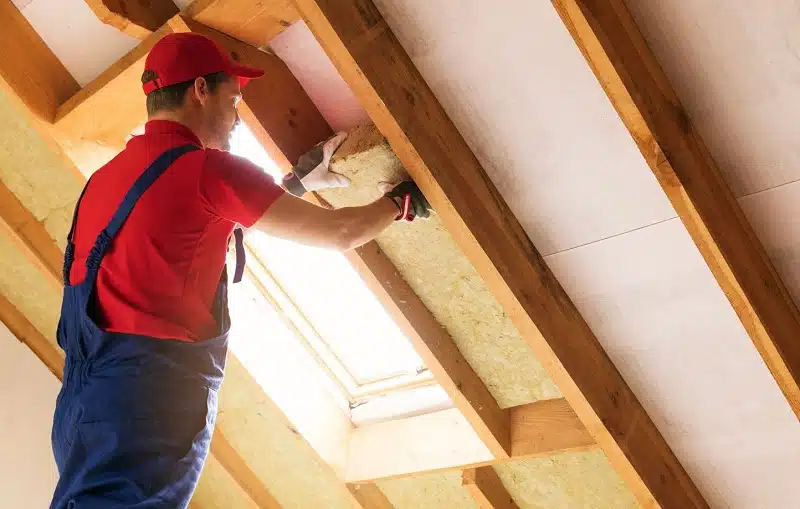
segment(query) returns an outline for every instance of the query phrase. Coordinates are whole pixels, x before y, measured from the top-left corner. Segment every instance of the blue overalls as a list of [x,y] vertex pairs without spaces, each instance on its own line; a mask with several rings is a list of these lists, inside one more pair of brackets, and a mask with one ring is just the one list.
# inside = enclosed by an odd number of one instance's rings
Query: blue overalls
[[[82,283],[70,286],[69,275],[74,253],[73,236],[80,198],[76,207],[64,261],[64,294],[57,338],[66,355],[62,387],[57,400],[52,433],[52,445],[60,476],[50,509],[162,509],[186,508],[195,488],[209,449],[217,412],[217,392],[223,377],[230,323],[227,305],[227,273],[223,270],[216,295],[213,311],[219,325],[219,336],[202,342],[185,342],[103,331],[92,318],[97,315],[94,293],[98,270],[106,252],[139,199],[154,181],[180,156],[199,147],[187,145],[171,149],[157,158],[133,184],[107,226],[99,235],[86,263],[87,273]],[[237,280],[243,271],[243,251],[237,249]],[[237,248],[242,247],[240,229],[237,233]]]

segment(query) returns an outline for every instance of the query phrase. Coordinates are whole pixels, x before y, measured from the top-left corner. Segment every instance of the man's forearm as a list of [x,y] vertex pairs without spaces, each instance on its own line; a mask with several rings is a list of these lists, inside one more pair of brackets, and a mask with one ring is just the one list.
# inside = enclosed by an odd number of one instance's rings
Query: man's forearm
[[335,210],[336,213],[341,215],[341,223],[342,249],[346,250],[358,247],[372,240],[395,221],[399,212],[397,205],[391,200],[387,198],[382,198],[368,205],[359,207],[346,207]]

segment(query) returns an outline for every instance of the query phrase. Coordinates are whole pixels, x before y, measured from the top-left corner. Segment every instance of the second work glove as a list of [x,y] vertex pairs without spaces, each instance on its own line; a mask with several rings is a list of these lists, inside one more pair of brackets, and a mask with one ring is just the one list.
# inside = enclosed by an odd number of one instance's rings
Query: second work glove
[[324,189],[346,187],[350,184],[350,179],[343,175],[330,171],[329,166],[333,154],[347,137],[347,133],[339,133],[335,137],[317,145],[299,158],[297,165],[293,167],[293,171],[286,175],[283,180],[283,185],[288,192],[296,196],[301,196],[307,192]]
[[392,187],[391,185],[384,183],[379,184],[379,189],[386,194],[383,195],[392,200],[398,208],[399,212],[396,220],[412,221],[417,217],[425,219],[430,216],[431,205],[425,197],[417,185],[412,181],[406,181]]

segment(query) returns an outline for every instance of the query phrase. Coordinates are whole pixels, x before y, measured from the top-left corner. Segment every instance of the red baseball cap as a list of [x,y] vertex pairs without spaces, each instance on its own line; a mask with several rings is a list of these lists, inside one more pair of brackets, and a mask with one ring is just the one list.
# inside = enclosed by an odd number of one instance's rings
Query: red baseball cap
[[263,76],[263,70],[240,65],[227,56],[226,52],[214,41],[200,34],[194,33],[173,33],[165,36],[154,45],[146,58],[145,69],[152,71],[156,74],[157,78],[143,84],[144,93],[148,94],[160,88],[180,83],[217,72],[223,72],[239,78],[240,86],[244,86],[249,80]]

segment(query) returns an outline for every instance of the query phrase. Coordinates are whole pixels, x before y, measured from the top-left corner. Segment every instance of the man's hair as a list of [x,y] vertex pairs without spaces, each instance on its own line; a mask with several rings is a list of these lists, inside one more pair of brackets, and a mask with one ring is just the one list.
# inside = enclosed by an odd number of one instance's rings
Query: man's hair
[[[162,111],[168,111],[180,108],[184,101],[187,92],[194,82],[196,78],[187,81],[160,88],[148,94],[146,98],[147,112],[149,116]],[[230,79],[230,76],[224,72],[217,72],[203,76],[207,83],[209,90],[213,93],[220,84]],[[150,70],[145,70],[142,75],[141,80],[142,84],[158,79],[158,74]]]

